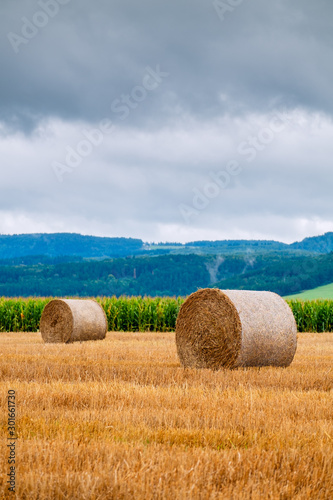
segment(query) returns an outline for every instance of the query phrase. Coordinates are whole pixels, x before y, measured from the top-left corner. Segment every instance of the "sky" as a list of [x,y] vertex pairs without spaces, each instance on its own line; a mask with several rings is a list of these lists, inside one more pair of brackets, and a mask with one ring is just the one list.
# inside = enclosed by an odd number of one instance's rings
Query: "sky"
[[333,120],[333,4],[332,0],[281,0],[274,2],[263,0],[95,0],[0,0],[0,147],[1,169],[0,198],[0,234],[71,232],[101,236],[120,236],[140,238],[147,242],[234,239],[273,239],[289,243],[333,230]]

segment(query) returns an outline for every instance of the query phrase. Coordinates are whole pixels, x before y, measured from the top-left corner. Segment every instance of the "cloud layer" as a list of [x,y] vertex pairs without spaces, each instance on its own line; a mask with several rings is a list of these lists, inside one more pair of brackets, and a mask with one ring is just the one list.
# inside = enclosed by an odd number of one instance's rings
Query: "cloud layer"
[[333,6],[329,0],[282,2],[270,3],[260,0],[233,2],[180,1],[174,4],[160,1],[125,2],[101,0],[95,4],[84,0],[31,0],[2,3],[0,9],[2,78],[0,85],[0,148],[2,164],[0,233],[71,231],[100,235],[141,237],[145,240],[179,240],[239,238],[273,238],[289,241],[333,229],[331,186],[332,131],[332,42]]

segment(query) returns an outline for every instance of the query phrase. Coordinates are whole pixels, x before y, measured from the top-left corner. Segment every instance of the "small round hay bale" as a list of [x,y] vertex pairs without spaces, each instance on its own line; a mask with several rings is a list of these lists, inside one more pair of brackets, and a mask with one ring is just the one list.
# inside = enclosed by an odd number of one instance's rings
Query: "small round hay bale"
[[63,299],[56,299],[49,302],[45,307],[42,314],[40,324],[40,330],[43,340],[48,343],[67,343],[77,341],[100,340],[105,338],[107,330],[107,319],[103,308],[95,300]]
[[183,304],[180,309],[176,324],[176,342],[179,359],[184,367],[206,368],[217,369],[224,367],[233,368],[240,367],[279,366],[284,367],[289,366],[295,355],[297,344],[297,326],[292,312],[289,306],[279,295],[269,292],[233,290],[203,289],[190,295]]

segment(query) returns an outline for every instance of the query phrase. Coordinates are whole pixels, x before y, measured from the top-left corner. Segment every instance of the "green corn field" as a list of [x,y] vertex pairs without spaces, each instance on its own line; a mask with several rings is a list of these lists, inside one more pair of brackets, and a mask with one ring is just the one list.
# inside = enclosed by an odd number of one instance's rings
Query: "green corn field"
[[108,320],[109,331],[172,331],[175,329],[176,319],[181,305],[184,299],[180,298],[163,298],[159,297],[155,298],[145,297],[122,297],[118,298],[114,297],[108,298],[96,298],[104,309]]
[[[155,298],[145,297],[98,297],[96,300],[101,304],[105,311],[108,321],[108,327],[109,331],[174,331],[175,325],[179,309],[184,299],[180,298],[163,298],[159,297]],[[31,298],[27,299],[21,298],[14,299],[0,298],[0,331],[25,332],[37,332],[39,329],[39,325],[42,312],[45,306],[53,298]]]
[[[149,297],[100,297],[96,299],[104,308],[108,321],[109,331],[127,331],[131,332],[140,331],[174,331],[178,313],[184,299],[180,297],[176,298],[162,297],[153,298]],[[26,299],[20,298],[11,299],[5,298],[0,298],[0,331],[25,332],[35,332],[39,331],[39,325],[42,312],[45,306],[53,298],[30,298]],[[333,331],[333,300],[320,300],[308,301],[292,300],[288,302],[292,310],[300,332],[329,332]]]
[[287,301],[293,312],[298,328],[298,332],[329,332],[333,331],[333,300],[319,300],[306,301],[296,300]]

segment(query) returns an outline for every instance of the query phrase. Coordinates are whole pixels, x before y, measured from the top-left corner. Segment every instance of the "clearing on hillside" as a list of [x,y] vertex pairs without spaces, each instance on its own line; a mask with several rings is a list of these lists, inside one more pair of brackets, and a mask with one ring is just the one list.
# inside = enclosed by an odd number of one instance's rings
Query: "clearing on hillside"
[[305,291],[301,293],[296,294],[285,297],[285,299],[290,300],[298,299],[301,300],[315,300],[320,299],[333,300],[333,283],[313,289]]

